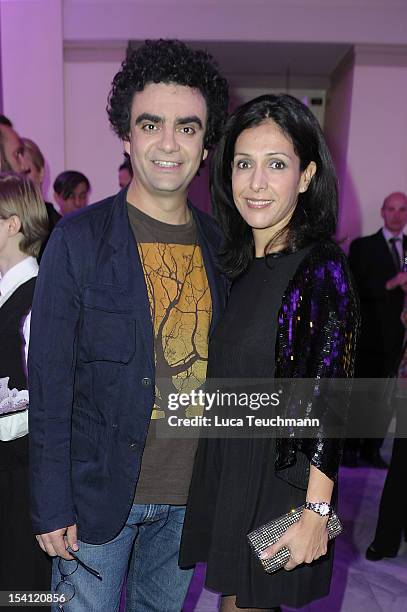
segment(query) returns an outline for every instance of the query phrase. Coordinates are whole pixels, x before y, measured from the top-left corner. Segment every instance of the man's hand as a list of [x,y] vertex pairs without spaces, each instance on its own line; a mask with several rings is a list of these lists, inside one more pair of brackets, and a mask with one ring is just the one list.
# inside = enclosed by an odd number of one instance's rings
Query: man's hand
[[58,556],[68,560],[74,559],[67,550],[69,546],[74,551],[80,550],[77,543],[77,524],[56,530],[52,532],[38,535],[36,535],[37,540],[42,550],[52,557]]
[[399,273],[389,280],[386,284],[386,289],[389,290],[395,289],[397,287],[401,287],[404,292],[407,292],[407,272],[399,272]]
[[285,570],[290,570],[303,563],[310,563],[327,553],[328,536],[326,527],[328,519],[327,517],[322,517],[310,510],[304,510],[302,515],[299,521],[290,526],[287,530],[275,544],[265,549],[262,554],[262,558],[269,558],[273,556],[284,546],[288,547],[290,551],[290,559],[284,567]]

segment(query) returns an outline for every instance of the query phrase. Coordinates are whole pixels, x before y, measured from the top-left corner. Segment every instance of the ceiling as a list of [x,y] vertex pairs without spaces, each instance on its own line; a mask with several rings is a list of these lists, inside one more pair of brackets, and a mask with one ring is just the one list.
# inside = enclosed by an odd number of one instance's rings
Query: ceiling
[[[345,44],[308,43],[241,42],[232,42],[195,41],[187,43],[193,48],[206,49],[217,59],[222,72],[235,87],[259,86],[282,87],[280,86],[328,88],[330,77],[335,69],[353,46]],[[128,45],[132,48],[140,46],[143,41],[130,41]]]

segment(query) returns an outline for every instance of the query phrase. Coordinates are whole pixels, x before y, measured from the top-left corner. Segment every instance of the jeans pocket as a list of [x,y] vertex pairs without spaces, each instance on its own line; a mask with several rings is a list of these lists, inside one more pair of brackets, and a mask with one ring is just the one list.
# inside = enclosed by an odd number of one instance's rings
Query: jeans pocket
[[186,507],[187,506],[170,506],[169,513],[169,518],[175,522],[181,525],[183,525],[185,517]]

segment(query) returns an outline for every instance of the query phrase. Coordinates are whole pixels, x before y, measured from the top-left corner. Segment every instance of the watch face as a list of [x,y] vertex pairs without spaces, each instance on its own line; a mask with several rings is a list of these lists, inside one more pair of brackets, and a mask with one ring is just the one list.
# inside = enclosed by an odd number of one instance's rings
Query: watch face
[[323,517],[324,516],[328,514],[329,514],[330,509],[328,504],[327,503],[324,503],[320,504],[320,513]]

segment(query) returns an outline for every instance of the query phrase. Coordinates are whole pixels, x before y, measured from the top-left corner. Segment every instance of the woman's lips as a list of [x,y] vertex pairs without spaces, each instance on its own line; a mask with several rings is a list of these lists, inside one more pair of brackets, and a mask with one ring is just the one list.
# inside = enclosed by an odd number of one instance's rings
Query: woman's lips
[[265,200],[263,199],[261,200],[246,198],[246,201],[249,208],[256,209],[260,209],[265,208],[272,204],[273,200]]

